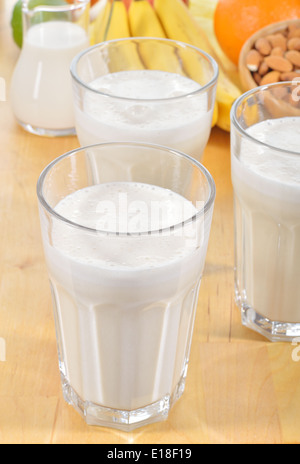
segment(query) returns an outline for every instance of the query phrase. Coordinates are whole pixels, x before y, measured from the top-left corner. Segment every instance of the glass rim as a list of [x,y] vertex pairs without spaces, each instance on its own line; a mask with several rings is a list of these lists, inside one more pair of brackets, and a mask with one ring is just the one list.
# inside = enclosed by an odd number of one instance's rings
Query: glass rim
[[[214,58],[204,51],[192,45],[179,41],[167,38],[145,37],[127,37],[125,38],[108,40],[91,46],[76,55],[73,59],[70,66],[70,72],[73,79],[80,85],[90,91],[99,95],[124,101],[154,102],[173,101],[206,92],[217,83],[219,72],[218,65]],[[78,75],[77,70],[77,66],[82,57],[90,53],[97,48],[104,48],[114,43],[121,42],[138,42],[148,42],[153,41],[165,43],[172,43],[178,45],[183,49],[192,49],[194,50],[208,61],[212,68],[213,74],[212,78],[207,83],[196,90],[178,96],[163,98],[141,99],[112,95],[95,89],[81,79]]]
[[[206,215],[213,206],[216,194],[216,188],[214,180],[209,171],[199,162],[185,153],[162,145],[139,142],[103,142],[76,148],[61,155],[48,164],[43,170],[39,176],[36,188],[38,200],[50,215],[67,224],[83,231],[109,236],[128,237],[133,236],[148,236],[162,234],[170,231],[174,232],[190,223],[194,222]],[[207,200],[203,202],[203,207],[190,217],[185,220],[167,227],[159,229],[140,232],[116,232],[93,228],[82,225],[68,219],[56,212],[52,206],[46,200],[43,191],[44,182],[47,175],[53,167],[65,159],[74,156],[79,152],[83,152],[93,148],[111,147],[112,146],[121,146],[134,147],[151,148],[157,150],[161,150],[175,155],[179,158],[184,158],[188,161],[195,167],[201,171],[205,178],[209,187],[209,192]]]
[[22,0],[22,11],[25,13],[30,13],[32,14],[40,12],[61,12],[76,11],[77,9],[81,9],[84,5],[88,5],[90,1],[91,0],[72,0],[75,2],[73,3],[69,3],[58,5],[45,4],[37,5],[31,8],[29,7],[30,0]]
[[281,82],[273,83],[260,86],[254,88],[244,93],[236,99],[232,106],[231,111],[231,122],[240,133],[244,137],[258,145],[262,146],[277,152],[286,156],[288,154],[294,156],[300,156],[300,151],[296,152],[291,150],[285,149],[269,144],[258,139],[249,134],[246,130],[242,127],[237,118],[237,109],[243,101],[255,94],[261,93],[275,87],[290,87],[298,82],[292,81],[283,81]]

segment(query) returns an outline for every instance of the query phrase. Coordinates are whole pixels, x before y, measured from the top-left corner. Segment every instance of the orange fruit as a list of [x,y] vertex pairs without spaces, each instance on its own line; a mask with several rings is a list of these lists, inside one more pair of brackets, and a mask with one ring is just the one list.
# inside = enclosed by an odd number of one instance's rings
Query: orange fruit
[[282,0],[278,1],[270,0],[219,0],[215,11],[214,20],[214,27],[216,36],[221,47],[226,55],[236,64],[238,64],[239,55],[243,45],[248,38],[257,31],[269,24],[289,19],[293,19],[300,18],[300,0]]

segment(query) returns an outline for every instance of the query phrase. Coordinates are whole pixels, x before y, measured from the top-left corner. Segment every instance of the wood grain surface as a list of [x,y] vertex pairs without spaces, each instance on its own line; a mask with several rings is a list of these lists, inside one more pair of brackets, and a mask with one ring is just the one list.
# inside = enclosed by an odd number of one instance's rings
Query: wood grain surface
[[213,221],[204,275],[201,286],[185,393],[174,407],[167,421],[147,426],[130,433],[126,433],[102,427],[87,426],[83,420],[62,398],[58,366],[54,325],[48,280],[42,249],[36,195],[36,182],[41,171],[52,159],[79,145],[76,137],[54,139],[38,137],[27,133],[16,125],[10,106],[9,90],[11,75],[20,51],[12,40],[9,22],[13,4],[13,0],[0,0],[0,76],[6,84],[6,101],[0,101],[0,349],[0,443],[25,444],[29,443],[54,444],[60,443],[137,444],[244,444],[264,443],[279,444],[300,443],[300,349],[290,343],[272,343],[241,325],[239,312],[234,302],[233,261],[233,199],[230,175],[230,135],[214,127],[205,152],[204,163],[215,179],[217,191]]

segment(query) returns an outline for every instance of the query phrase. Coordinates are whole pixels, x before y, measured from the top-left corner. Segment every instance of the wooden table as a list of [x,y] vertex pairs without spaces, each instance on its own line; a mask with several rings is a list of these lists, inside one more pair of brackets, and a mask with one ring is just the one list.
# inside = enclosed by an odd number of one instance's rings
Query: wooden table
[[129,433],[86,425],[82,419],[62,398],[58,367],[54,326],[48,280],[41,243],[36,193],[36,181],[42,169],[52,160],[66,151],[79,146],[76,136],[57,139],[43,138],[28,134],[17,126],[10,108],[9,89],[11,76],[19,51],[12,40],[9,22],[14,0],[0,0],[0,76],[6,83],[6,101],[0,101],[0,333],[0,443],[38,443],[161,444],[300,443],[300,365],[298,361],[298,348],[290,343],[272,343],[241,325],[239,311],[234,302],[233,263],[233,205],[230,166],[229,134],[214,127],[205,152],[204,163],[215,179],[217,190],[215,209],[204,276],[201,287],[185,394],[174,407],[167,421],[148,426]]

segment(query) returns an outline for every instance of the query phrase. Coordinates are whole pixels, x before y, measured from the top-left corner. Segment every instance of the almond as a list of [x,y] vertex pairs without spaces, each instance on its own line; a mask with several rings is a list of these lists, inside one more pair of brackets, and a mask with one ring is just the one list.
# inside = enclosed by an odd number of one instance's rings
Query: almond
[[281,100],[287,97],[288,93],[288,89],[286,87],[278,86],[280,87],[274,86],[276,87],[272,88],[272,93],[275,97],[276,98]]
[[300,37],[300,27],[296,24],[290,24],[288,27],[288,38],[299,37]]
[[269,70],[269,68],[266,62],[264,61],[263,60],[258,69],[258,71],[259,75],[262,76],[266,74]]
[[246,59],[246,65],[248,69],[252,72],[256,72],[258,70],[259,66],[263,59],[262,55],[256,50],[255,49],[251,49],[248,53]]
[[273,55],[276,56],[284,56],[284,50],[280,47],[274,47],[271,51],[271,53],[272,57]]
[[276,71],[283,72],[290,72],[293,70],[293,66],[291,62],[287,59],[283,57],[277,56],[272,56],[270,55],[264,59],[268,66],[272,69]]
[[260,84],[262,78],[261,75],[257,72],[255,72],[254,74],[253,72],[253,77],[257,85],[261,85]]
[[294,72],[285,73],[281,73],[280,77],[281,81],[291,81],[296,78],[299,78],[300,80],[300,71],[292,71]]
[[270,54],[272,49],[272,47],[269,41],[265,38],[258,38],[255,43],[255,47],[261,55],[266,56]]
[[275,83],[280,81],[280,72],[276,71],[271,71],[269,72],[263,76],[260,82],[260,85],[264,85],[272,83]]
[[287,43],[287,46],[288,50],[295,50],[300,51],[300,37],[294,37],[290,39],[289,39]]
[[285,58],[287,58],[291,63],[297,67],[300,67],[300,51],[294,50],[288,50],[285,54]]
[[278,47],[285,51],[287,48],[287,39],[283,34],[279,33],[275,34],[273,34],[266,37],[267,39],[270,43],[273,48]]
[[296,78],[300,80],[300,22],[298,21],[290,24],[283,29],[273,33],[257,39],[253,45],[253,47],[248,53],[246,57],[246,65],[252,75],[253,79],[257,85],[261,85],[283,81],[290,81]]

